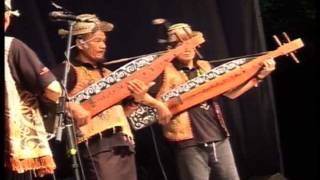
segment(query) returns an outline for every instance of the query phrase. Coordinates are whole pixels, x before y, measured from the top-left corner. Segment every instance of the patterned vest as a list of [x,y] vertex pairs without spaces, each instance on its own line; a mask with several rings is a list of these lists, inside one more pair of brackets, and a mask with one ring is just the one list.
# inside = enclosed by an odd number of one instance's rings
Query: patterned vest
[[[168,124],[163,126],[164,135],[168,140],[173,141],[178,141],[192,139],[193,136],[190,117],[187,111],[185,111],[175,116]],[[160,99],[161,95],[165,94],[165,93],[181,84],[185,83],[189,79],[184,72],[181,72],[176,69],[173,64],[169,64],[164,71],[163,83],[158,94],[157,93],[157,98]],[[217,119],[225,134],[228,135],[228,131],[227,131],[219,105],[215,102],[213,102],[214,113]],[[211,68],[210,64],[207,61],[199,60],[198,59],[197,64],[201,71],[208,72]]]
[[[133,139],[133,136],[129,125],[124,112],[123,108],[121,104],[117,104],[101,112],[92,118],[92,119],[100,121],[103,121],[104,127],[104,129],[108,129],[113,127],[116,126],[121,126],[122,128],[123,133],[127,135],[131,138]],[[83,66],[71,66],[74,68],[76,76],[76,83],[74,87],[70,92],[70,96],[74,95],[83,89],[87,87],[100,79],[104,76],[108,76],[111,72],[105,68],[104,67],[102,75],[101,72],[97,69],[89,69]],[[85,131],[89,131],[94,129],[97,130],[102,129],[99,126],[100,123],[94,124],[92,123],[90,127],[85,128]]]

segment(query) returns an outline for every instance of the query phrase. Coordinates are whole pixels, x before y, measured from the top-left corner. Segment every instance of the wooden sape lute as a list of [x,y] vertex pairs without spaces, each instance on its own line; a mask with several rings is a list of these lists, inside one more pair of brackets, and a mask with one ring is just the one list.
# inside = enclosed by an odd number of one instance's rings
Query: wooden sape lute
[[[276,49],[256,58],[243,58],[228,62],[210,70],[205,74],[192,79],[181,85],[169,91],[161,97],[162,101],[166,103],[173,115],[185,110],[193,106],[215,97],[224,93],[227,91],[237,87],[256,75],[266,60],[288,54],[289,53],[304,46],[304,45],[301,39],[297,39],[295,40],[283,45]],[[139,105],[138,108],[127,116],[131,125],[134,130],[138,130],[146,127],[156,122],[158,116],[156,109],[143,105]]]
[[[100,112],[116,104],[131,94],[127,87],[128,83],[129,82],[134,79],[138,79],[146,83],[153,81],[164,69],[166,65],[172,61],[175,57],[177,55],[183,52],[185,49],[194,48],[199,45],[205,41],[202,35],[197,35],[188,40],[184,41],[181,45],[162,54],[160,56],[156,55],[150,55],[143,57],[137,59],[119,68],[113,72],[108,76],[101,79],[95,83],[84,89],[78,93],[72,96],[70,100],[74,102],[79,102],[81,105],[83,107],[91,113],[92,117],[96,115]],[[81,137],[78,137],[78,143],[89,138],[94,135],[99,133],[105,130],[105,123],[100,121],[96,121],[93,119],[83,126],[79,127]],[[100,127],[95,129],[90,127]]]

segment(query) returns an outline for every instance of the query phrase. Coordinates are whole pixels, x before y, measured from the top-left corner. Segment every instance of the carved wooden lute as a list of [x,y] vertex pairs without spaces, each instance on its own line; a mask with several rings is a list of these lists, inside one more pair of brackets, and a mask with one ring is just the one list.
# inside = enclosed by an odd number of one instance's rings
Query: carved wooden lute
[[[211,70],[205,74],[192,79],[161,96],[162,101],[166,103],[173,115],[176,114],[198,104],[222,94],[227,91],[237,87],[256,75],[266,60],[278,57],[292,52],[304,46],[304,45],[301,39],[297,39],[286,44],[282,45],[275,50],[253,59],[247,59],[245,58],[232,61],[221,65]],[[156,109],[142,105],[140,105],[135,111],[128,115],[128,119],[133,129],[138,130],[153,124],[157,119],[157,114]]]
[[[162,54],[160,56],[156,55],[150,55],[143,57],[137,59],[119,68],[113,72],[108,76],[101,79],[95,83],[84,89],[71,97],[71,101],[80,103],[84,108],[90,112],[92,116],[96,115],[100,112],[118,103],[122,100],[127,97],[131,94],[127,87],[129,82],[134,79],[138,79],[146,83],[153,81],[164,69],[166,65],[172,61],[178,54],[182,53],[185,49],[194,48],[199,45],[205,41],[202,35],[197,35],[188,40],[184,41],[181,45]],[[92,136],[106,130],[104,122],[92,119],[86,125],[79,127],[82,136],[77,138],[78,143],[90,138]],[[98,128],[91,128],[96,127]]]

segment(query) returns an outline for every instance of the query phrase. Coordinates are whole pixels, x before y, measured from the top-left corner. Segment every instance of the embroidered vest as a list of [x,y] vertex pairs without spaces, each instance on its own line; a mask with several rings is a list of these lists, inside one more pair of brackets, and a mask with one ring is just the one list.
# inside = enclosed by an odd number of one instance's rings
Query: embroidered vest
[[[181,113],[176,116],[167,124],[163,126],[164,135],[168,140],[175,141],[179,141],[183,140],[192,139],[193,136],[190,117],[187,111]],[[180,72],[175,68],[173,64],[169,64],[164,71],[163,83],[157,95],[158,99],[165,93],[181,84],[185,83],[189,79],[184,72]],[[228,135],[228,131],[227,131],[219,105],[215,102],[213,102],[214,113],[226,135]],[[200,71],[206,72],[210,70],[211,68],[210,64],[206,61],[198,60],[197,65]]]
[[[133,139],[133,136],[128,122],[125,115],[123,108],[121,104],[117,104],[103,111],[92,118],[92,120],[104,121],[103,123],[105,124],[104,128],[106,129],[111,128],[115,126],[121,126],[122,128],[123,133],[127,135],[131,138]],[[105,68],[103,69],[103,73],[101,72],[97,69],[87,69],[86,67],[82,66],[71,66],[74,68],[76,76],[76,83],[74,87],[70,92],[70,96],[72,96],[100,79],[104,76],[106,76],[112,72],[110,71]],[[99,125],[100,123],[94,124],[96,123],[92,123],[89,127],[84,128],[86,129],[82,129],[82,131],[91,131],[95,130],[96,131],[100,129]]]

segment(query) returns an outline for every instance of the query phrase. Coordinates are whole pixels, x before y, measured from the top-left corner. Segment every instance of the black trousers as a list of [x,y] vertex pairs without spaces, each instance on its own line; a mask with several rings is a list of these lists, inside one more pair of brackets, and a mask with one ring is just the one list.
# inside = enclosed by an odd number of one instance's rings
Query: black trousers
[[110,150],[104,151],[94,154],[87,156],[82,156],[82,160],[86,177],[87,180],[137,180],[136,168],[135,161],[135,154],[126,146],[118,146],[113,148]]

